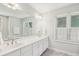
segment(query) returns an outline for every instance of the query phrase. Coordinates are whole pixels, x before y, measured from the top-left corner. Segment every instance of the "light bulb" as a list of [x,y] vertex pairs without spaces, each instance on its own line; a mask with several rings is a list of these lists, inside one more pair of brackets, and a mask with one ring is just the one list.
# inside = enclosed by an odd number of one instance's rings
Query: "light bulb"
[[12,7],[13,10],[16,10],[16,7]]
[[11,8],[10,4],[9,6],[8,4],[7,7]]

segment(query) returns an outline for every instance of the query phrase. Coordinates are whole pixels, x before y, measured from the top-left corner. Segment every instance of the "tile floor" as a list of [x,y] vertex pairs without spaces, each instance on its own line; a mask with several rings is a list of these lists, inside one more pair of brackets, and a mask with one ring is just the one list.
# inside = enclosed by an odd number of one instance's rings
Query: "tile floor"
[[40,56],[71,56],[67,54],[62,52],[49,49],[48,49]]

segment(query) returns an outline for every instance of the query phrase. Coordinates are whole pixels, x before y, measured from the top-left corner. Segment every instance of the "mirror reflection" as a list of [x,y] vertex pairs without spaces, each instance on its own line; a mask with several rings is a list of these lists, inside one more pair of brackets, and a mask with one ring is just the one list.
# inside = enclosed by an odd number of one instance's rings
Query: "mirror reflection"
[[0,16],[0,32],[2,35],[3,40],[6,40],[15,39],[20,36],[25,36],[32,35],[31,31],[32,33],[32,17],[20,18],[13,17],[7,16]]

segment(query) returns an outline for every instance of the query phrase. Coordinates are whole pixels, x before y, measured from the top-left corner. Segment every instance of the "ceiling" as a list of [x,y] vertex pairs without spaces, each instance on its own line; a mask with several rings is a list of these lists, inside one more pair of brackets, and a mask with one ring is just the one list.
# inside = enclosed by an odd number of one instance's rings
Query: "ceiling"
[[35,12],[37,11],[31,7],[33,6],[31,6],[26,3],[19,3],[19,6],[23,9],[21,10],[14,10],[10,8],[9,8],[1,3],[0,4],[0,15],[10,16],[14,16],[22,18],[23,17],[25,17],[31,15]]
[[30,5],[38,11],[38,12],[43,13],[53,10],[66,6],[72,4],[70,3],[30,3]]
[[7,15],[7,14],[11,15],[12,14],[19,17],[25,17],[27,15],[33,14],[34,13],[38,11],[38,12],[43,13],[53,10],[66,6],[72,4],[70,3],[21,3],[19,4],[20,6],[23,10],[13,10],[9,8],[4,6],[4,5],[0,3],[0,15],[2,13],[3,15],[3,13]]

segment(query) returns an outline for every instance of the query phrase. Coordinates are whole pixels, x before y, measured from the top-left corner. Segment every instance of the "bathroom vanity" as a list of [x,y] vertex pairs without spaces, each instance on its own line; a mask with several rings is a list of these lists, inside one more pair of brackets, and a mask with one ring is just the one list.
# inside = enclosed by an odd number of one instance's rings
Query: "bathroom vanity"
[[37,36],[30,36],[26,37],[21,37],[18,39],[16,39],[16,41],[17,43],[13,45],[6,46],[2,46],[0,50],[0,55],[3,56],[40,56],[48,47],[48,36],[39,36],[41,37]]
[[1,19],[0,23],[1,21],[0,26],[0,31],[2,35],[1,34],[0,36],[2,36],[2,40],[0,37],[0,43],[1,41],[0,48],[0,56],[40,56],[48,47],[48,40],[47,31],[45,26],[42,27],[41,24],[38,24],[41,23],[41,21],[39,22],[37,19],[37,22],[35,17],[30,15],[31,16],[28,16],[24,18],[20,18],[9,16],[1,16],[0,19],[1,17],[0,21]]

